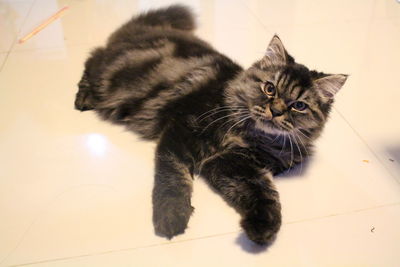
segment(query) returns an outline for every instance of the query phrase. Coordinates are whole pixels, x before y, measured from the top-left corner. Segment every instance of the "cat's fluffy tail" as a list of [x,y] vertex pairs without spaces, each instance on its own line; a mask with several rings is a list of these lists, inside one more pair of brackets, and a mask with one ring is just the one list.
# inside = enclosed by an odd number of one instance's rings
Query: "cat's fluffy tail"
[[187,7],[183,5],[173,5],[166,8],[151,10],[145,13],[140,15],[132,20],[133,23],[145,25],[150,26],[162,26],[171,27],[175,29],[182,30],[190,31],[194,30],[196,26],[194,16],[191,10]]
[[180,30],[191,31],[195,29],[195,21],[194,16],[190,9],[183,5],[174,5],[164,8],[151,10],[134,17],[129,21],[122,26],[109,37],[108,41],[108,45],[121,42],[135,42],[133,37],[139,34],[143,34],[143,31],[148,31],[148,29],[143,29],[143,26],[154,26],[170,28],[176,29]]

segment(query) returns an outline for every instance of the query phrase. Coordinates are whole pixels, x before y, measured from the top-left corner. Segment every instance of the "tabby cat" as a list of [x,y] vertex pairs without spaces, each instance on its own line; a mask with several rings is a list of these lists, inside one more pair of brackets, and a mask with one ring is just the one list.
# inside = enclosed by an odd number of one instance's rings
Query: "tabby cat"
[[303,161],[312,151],[312,143],[320,134],[330,112],[334,96],[346,81],[347,75],[333,75],[312,71],[295,61],[287,52],[278,36],[273,37],[263,57],[248,68],[244,69],[193,34],[195,24],[193,15],[187,7],[176,5],[169,7],[150,11],[133,18],[111,35],[105,47],[95,49],[87,61],[75,102],[75,108],[82,111],[93,110],[103,119],[124,126],[147,140],[153,140],[158,143],[155,158],[155,182],[153,192],[153,221],[156,234],[169,238],[184,232],[194,208],[191,205],[192,182],[195,175],[201,175],[241,216],[241,225],[250,240],[258,244],[268,244],[273,240],[281,225],[281,205],[271,177],[280,173]]

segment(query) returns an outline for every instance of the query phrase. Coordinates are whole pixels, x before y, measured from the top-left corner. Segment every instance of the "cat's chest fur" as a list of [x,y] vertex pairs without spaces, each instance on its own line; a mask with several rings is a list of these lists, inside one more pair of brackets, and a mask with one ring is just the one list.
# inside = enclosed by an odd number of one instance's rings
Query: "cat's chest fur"
[[274,174],[278,174],[289,169],[296,164],[302,161],[308,154],[309,144],[300,145],[295,144],[293,140],[288,137],[282,136],[275,136],[259,134],[251,134],[243,130],[238,129],[232,132],[228,132],[222,127],[217,131],[213,131],[213,135],[202,136],[201,134],[189,141],[190,147],[193,148],[192,154],[198,168],[205,162],[218,156],[222,156],[227,153],[232,153],[240,154],[252,160],[254,166],[263,169],[267,169]]

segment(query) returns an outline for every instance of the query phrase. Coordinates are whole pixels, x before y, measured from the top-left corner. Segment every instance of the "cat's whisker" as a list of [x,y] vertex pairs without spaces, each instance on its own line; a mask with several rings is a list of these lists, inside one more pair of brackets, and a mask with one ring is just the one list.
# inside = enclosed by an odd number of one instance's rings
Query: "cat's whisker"
[[307,155],[308,158],[310,156],[306,146],[305,145],[298,134],[297,133],[299,132],[297,131],[293,132],[296,134],[298,138],[298,139],[303,147]]
[[211,113],[221,110],[226,110],[224,109],[228,110],[232,109],[247,108],[244,106],[220,106],[222,107],[218,107],[207,111],[202,114],[195,119],[197,120],[206,115],[210,113]]
[[301,131],[297,130],[298,131],[295,131],[297,135],[301,145],[302,145],[307,156],[308,159],[310,156],[310,154],[306,146],[298,134],[299,133],[303,134],[303,136],[310,139],[310,140],[312,139],[304,135]]
[[[229,118],[226,122],[222,123],[218,128],[219,129],[223,128],[226,125],[233,122],[237,121],[238,118],[234,117],[233,118]],[[248,116],[245,113],[243,114],[238,114],[239,119],[243,116]],[[223,137],[222,142],[224,139]],[[224,136],[225,138],[225,135]]]
[[[227,121],[222,124],[221,125],[218,129],[222,128],[224,125],[228,124],[233,121],[237,120],[237,118],[233,117],[234,118],[229,118]],[[249,113],[246,111],[239,111],[234,114],[238,114],[238,116],[247,116]]]
[[296,130],[297,133],[299,133],[306,138],[312,141],[312,139],[308,136],[304,134],[301,130]]
[[292,141],[290,137],[290,135],[288,135],[289,140],[291,149],[291,159],[289,167],[292,168],[294,156],[293,147]]
[[234,124],[229,128],[225,134],[222,139],[222,143],[223,142],[228,133],[237,125],[242,122],[252,117],[250,114],[246,116],[245,117]]
[[245,108],[245,106],[219,106],[221,107],[214,108],[205,112],[198,117],[198,118],[202,117],[202,116],[214,111],[216,111],[222,109],[226,109],[241,108]]
[[272,144],[277,140],[278,140],[282,133],[279,133],[271,142]]
[[244,111],[248,110],[244,108],[238,109],[240,108],[225,108],[227,109],[222,109],[214,112],[210,114],[209,114],[201,119],[197,121],[200,122],[206,119],[207,118],[222,112],[233,111]]
[[293,136],[295,145],[296,145],[298,150],[300,154],[300,173],[302,173],[303,159],[302,153],[297,140],[298,137],[295,132],[293,132]]
[[225,109],[232,108],[234,107],[225,106],[221,106],[221,107],[214,108],[203,113],[196,118],[196,120],[200,119],[200,118],[209,113],[211,113],[215,111],[217,111],[221,109]]
[[281,149],[279,155],[280,156],[284,149],[286,144],[286,136],[287,135],[283,134],[283,144]]
[[204,128],[202,131],[202,133],[205,132],[206,129],[210,126],[216,122],[221,120],[225,118],[232,117],[230,116],[235,116],[239,114],[242,114],[240,113],[244,111],[238,111],[240,112],[231,113],[227,115],[221,117],[214,120],[205,127]]

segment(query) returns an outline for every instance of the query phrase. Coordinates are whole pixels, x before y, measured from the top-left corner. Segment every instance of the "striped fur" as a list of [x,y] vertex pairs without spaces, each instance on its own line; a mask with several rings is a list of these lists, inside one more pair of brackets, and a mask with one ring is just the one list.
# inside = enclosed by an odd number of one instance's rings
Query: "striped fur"
[[[303,161],[312,151],[312,143],[319,135],[326,121],[333,102],[333,96],[342,86],[346,79],[346,75],[329,75],[310,70],[298,63],[288,54],[277,36],[273,38],[264,57],[245,70],[224,55],[216,51],[208,44],[193,35],[194,20],[189,8],[177,5],[163,9],[154,10],[132,19],[111,35],[105,47],[97,48],[87,60],[75,102],[76,108],[82,111],[93,110],[103,119],[123,126],[144,138],[157,141],[155,183],[153,194],[153,221],[157,234],[170,238],[184,232],[193,209],[190,203],[193,175],[200,174],[242,216],[241,224],[250,239],[259,244],[266,244],[273,240],[281,224],[279,196],[272,182],[272,174],[278,174]],[[276,92],[273,96],[265,93],[266,84],[274,86]],[[306,110],[294,110],[295,102],[297,107],[307,106]]]

